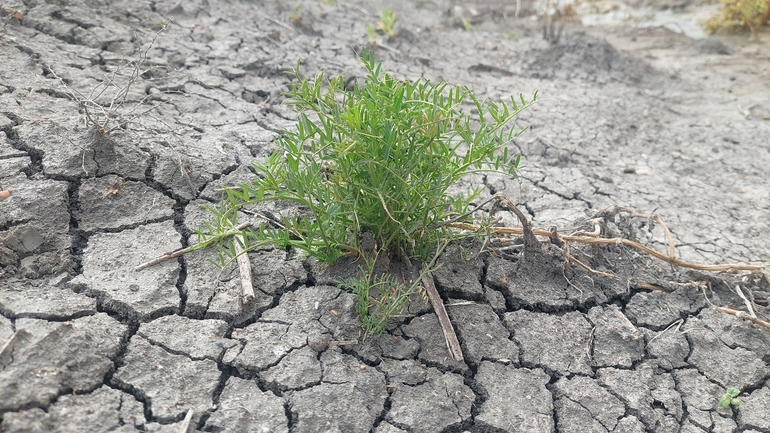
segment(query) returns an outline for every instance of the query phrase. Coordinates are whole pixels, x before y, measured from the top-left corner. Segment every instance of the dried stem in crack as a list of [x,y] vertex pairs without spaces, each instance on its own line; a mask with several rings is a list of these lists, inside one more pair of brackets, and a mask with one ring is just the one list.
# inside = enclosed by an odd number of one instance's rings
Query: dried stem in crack
[[11,354],[16,343],[21,339],[30,337],[32,335],[24,329],[17,329],[11,337],[0,349],[0,367],[6,366],[6,358],[10,363]]
[[188,411],[178,430],[178,433],[188,433],[190,424],[194,413],[193,409],[192,408],[188,410]]
[[[528,219],[510,200],[503,196],[500,196],[500,204],[507,209],[514,213],[522,224],[521,234],[524,236],[524,244],[525,252],[543,252],[540,243],[537,239],[531,224]],[[552,232],[547,232],[548,237],[552,237]],[[492,231],[498,232],[497,228]]]
[[429,299],[437,316],[444,335],[447,347],[453,360],[462,362],[464,360],[461,347],[452,324],[442,300],[436,288],[432,273],[423,274],[422,280],[422,284],[425,289]]
[[244,247],[246,244],[245,237],[241,234],[237,234],[232,242],[236,253],[236,258],[239,270],[242,289],[243,290],[242,301],[242,305],[247,305],[254,299],[255,295],[252,284],[251,265],[248,256],[244,251]]

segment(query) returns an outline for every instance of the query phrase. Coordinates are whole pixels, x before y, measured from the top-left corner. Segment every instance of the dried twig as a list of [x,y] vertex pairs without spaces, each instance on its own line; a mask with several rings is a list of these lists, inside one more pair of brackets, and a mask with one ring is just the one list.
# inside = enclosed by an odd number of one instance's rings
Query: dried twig
[[672,291],[662,286],[650,283],[639,281],[634,283],[634,286],[638,288],[645,289],[653,291],[662,291],[668,293]]
[[11,337],[0,349],[0,366],[5,365],[5,361],[7,357],[10,357],[10,353],[12,352],[15,345],[21,338],[26,337],[30,335],[30,333],[24,329],[17,329]]
[[752,316],[745,312],[724,307],[715,307],[719,310],[725,313],[733,315],[739,318],[745,319],[759,325],[770,329],[770,323]]
[[[692,269],[716,272],[747,271],[757,271],[770,267],[770,262],[757,265],[752,265],[740,263],[711,265],[688,262],[661,253],[640,243],[623,238],[606,238],[587,236],[560,235],[559,239],[566,242],[575,242],[592,245],[611,245],[622,244],[642,251],[658,259],[677,266]],[[493,233],[504,234],[524,234],[523,229],[514,227],[494,227],[490,229]],[[476,225],[461,223],[454,223],[449,226],[459,229],[473,231],[477,231],[482,228]],[[537,229],[533,229],[534,234],[539,236],[552,237],[552,232],[547,230]]]
[[[698,283],[693,283],[698,285],[702,291],[705,300],[709,306],[713,307],[722,312],[733,315],[739,318],[748,320],[754,323],[759,325],[770,329],[770,323],[760,319],[748,313],[741,311],[725,307],[720,307],[715,305],[709,298],[707,292],[707,288],[711,286],[705,282]],[[750,310],[753,315],[753,311],[751,308]]]
[[233,229],[221,235],[200,242],[188,247],[179,249],[165,254],[142,264],[138,265],[135,269],[135,271],[140,271],[144,269],[169,260],[176,258],[193,251],[204,248],[217,241],[228,237],[240,234],[245,229],[249,227],[253,224],[252,221],[247,221],[237,226]]
[[194,413],[193,408],[189,409],[186,415],[179,428],[178,433],[188,433],[193,414]]
[[464,358],[462,352],[459,342],[452,324],[449,318],[442,300],[435,286],[434,280],[432,275],[428,273],[422,277],[422,284],[425,289],[429,299],[437,316],[444,335],[448,350],[453,360],[462,362]]
[[689,331],[681,331],[681,328],[684,323],[684,319],[679,319],[674,322],[665,329],[659,332],[646,343],[645,347],[648,347],[653,342],[667,332],[673,329],[677,332],[685,333]]
[[[160,103],[148,107],[144,104],[155,95],[149,94],[144,96],[131,108],[123,109],[132,87],[141,77],[146,72],[141,69],[147,60],[149,51],[153,46],[163,31],[168,27],[169,21],[155,34],[149,43],[139,56],[138,60],[123,62],[110,74],[105,76],[103,81],[86,95],[67,85],[65,80],[57,74],[51,66],[46,65],[46,69],[55,79],[59,80],[64,91],[72,100],[76,102],[83,113],[86,127],[93,125],[100,135],[108,136],[116,130],[124,128],[131,123],[159,107]],[[106,106],[96,101],[108,91],[108,89],[118,88]],[[130,75],[123,86],[117,84],[118,78],[118,73],[130,66]],[[144,108],[139,111],[140,107]]]
[[329,346],[341,346],[354,345],[359,344],[359,340],[333,340],[328,342]]
[[236,234],[232,242],[236,253],[236,259],[238,264],[243,295],[242,300],[244,306],[249,303],[254,299],[255,295],[252,284],[251,265],[248,256],[244,251],[245,239],[242,234]]
[[275,19],[268,16],[264,16],[265,19],[273,23],[283,27],[295,33],[298,33],[298,31],[287,24]]
[[754,311],[752,304],[746,297],[738,284],[735,287],[737,293],[743,300],[751,317],[756,318],[758,318],[757,317]]

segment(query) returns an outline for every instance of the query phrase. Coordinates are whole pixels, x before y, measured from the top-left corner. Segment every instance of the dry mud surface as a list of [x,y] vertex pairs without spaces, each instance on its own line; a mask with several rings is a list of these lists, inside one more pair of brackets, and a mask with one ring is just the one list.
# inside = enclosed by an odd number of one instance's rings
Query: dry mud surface
[[[628,249],[572,247],[573,254],[611,278],[566,268],[552,245],[530,254],[515,250],[478,256],[478,245],[455,245],[448,250],[436,280],[459,336],[466,361],[454,362],[448,356],[437,319],[425,301],[415,300],[408,316],[379,338],[363,338],[354,308],[355,297],[336,284],[357,265],[346,263],[329,269],[285,251],[267,250],[249,254],[257,298],[241,307],[238,270],[213,268],[214,251],[200,252],[135,273],[135,265],[196,240],[189,232],[209,217],[204,208],[218,202],[222,187],[250,179],[249,163],[271,153],[275,136],[293,125],[293,113],[281,103],[287,71],[301,61],[306,75],[322,70],[352,78],[364,74],[351,48],[367,43],[365,27],[383,6],[374,2],[326,4],[315,1],[20,1],[2,2],[0,36],[0,187],[13,195],[0,203],[0,345],[10,341],[0,361],[0,432],[178,431],[188,410],[194,411],[190,430],[217,432],[770,432],[770,330],[718,311],[715,306],[745,308],[735,289],[755,299],[757,312],[763,314],[770,289],[761,275],[711,275],[679,270]],[[514,20],[512,5],[488,3],[469,33],[452,24],[448,2],[395,1],[400,33],[375,52],[388,70],[401,78],[444,78],[492,99],[539,90],[542,100],[517,121],[532,128],[511,146],[523,154],[522,182],[491,176],[469,180],[458,188],[484,185],[488,194],[505,193],[541,228],[582,229],[588,217],[615,205],[662,216],[672,231],[680,258],[707,263],[758,262],[770,259],[768,48],[742,39],[695,41],[661,30],[567,32],[558,45],[547,44],[528,20]],[[617,215],[606,228],[664,251],[662,229],[646,220]],[[84,111],[70,98],[74,93],[114,107],[92,115],[109,127],[129,118],[134,122],[105,136],[84,125]],[[124,98],[115,96],[133,72],[121,65],[142,55],[161,25],[171,22],[146,53],[146,62]],[[742,390],[738,409],[718,409],[717,402],[726,387]]]

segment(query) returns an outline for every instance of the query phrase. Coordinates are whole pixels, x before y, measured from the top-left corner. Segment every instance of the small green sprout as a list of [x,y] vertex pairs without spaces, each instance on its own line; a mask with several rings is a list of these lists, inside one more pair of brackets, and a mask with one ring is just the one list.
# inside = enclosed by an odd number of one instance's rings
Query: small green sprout
[[357,298],[356,310],[360,318],[365,331],[373,335],[378,335],[384,332],[389,319],[399,316],[407,304],[411,295],[419,292],[418,281],[416,281],[408,287],[389,275],[385,274],[375,275],[374,268],[376,261],[376,256],[372,258],[365,258],[366,266],[361,266],[363,277],[356,277],[342,282],[339,286],[349,289]]
[[370,23],[368,23],[366,28],[368,39],[368,41],[370,45],[376,45],[376,30],[374,26]]
[[737,398],[740,393],[740,390],[733,388],[727,388],[724,395],[720,398],[719,403],[719,407],[726,409],[730,407],[737,407],[741,404],[738,398]]
[[1,10],[7,15],[18,20],[22,20],[24,17],[23,13],[19,10],[13,8],[7,7],[5,7]]
[[381,18],[378,24],[379,29],[386,35],[392,38],[396,36],[395,26],[397,19],[391,8],[387,7],[382,10]]
[[462,26],[465,31],[471,31],[473,27],[470,19],[466,17],[467,18],[463,18],[462,25]]
[[289,21],[296,26],[302,27],[303,25],[303,20],[301,10],[301,6],[297,6],[292,14],[289,15]]
[[503,33],[503,34],[507,39],[515,41],[521,38],[522,34],[522,32],[517,30],[508,30]]

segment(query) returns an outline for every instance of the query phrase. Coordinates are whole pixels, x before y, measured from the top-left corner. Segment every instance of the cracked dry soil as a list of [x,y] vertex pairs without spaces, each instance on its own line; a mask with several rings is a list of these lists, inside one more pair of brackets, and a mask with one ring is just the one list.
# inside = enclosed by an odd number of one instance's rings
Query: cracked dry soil
[[[319,71],[359,78],[363,72],[351,49],[366,43],[365,24],[377,21],[378,2],[324,4],[314,0],[66,1],[19,0],[2,3],[0,38],[0,187],[13,195],[0,203],[0,344],[16,339],[0,361],[0,432],[178,431],[188,410],[194,410],[190,430],[214,432],[766,432],[770,431],[770,331],[716,310],[713,305],[743,308],[735,287],[752,294],[762,314],[770,289],[761,276],[708,275],[676,269],[624,248],[571,248],[574,255],[612,278],[564,268],[562,255],[548,244],[534,257],[516,249],[478,256],[478,244],[454,245],[447,250],[436,280],[461,341],[465,362],[449,359],[437,320],[426,301],[416,299],[407,316],[380,338],[362,337],[352,294],[335,287],[340,277],[356,270],[349,262],[328,269],[284,250],[250,252],[256,299],[241,307],[237,270],[212,267],[216,251],[203,251],[135,273],[135,265],[196,240],[190,231],[208,218],[205,207],[218,203],[222,187],[250,179],[249,163],[274,151],[273,140],[294,116],[281,102],[288,71],[301,59],[306,75]],[[375,52],[393,74],[407,78],[444,78],[491,99],[539,90],[542,101],[517,120],[531,130],[510,145],[524,156],[521,182],[492,176],[469,179],[457,188],[485,185],[487,194],[506,193],[541,227],[557,226],[562,233],[584,228],[587,217],[616,204],[662,216],[673,233],[682,259],[709,263],[762,261],[770,258],[770,203],[767,170],[770,165],[767,46],[738,39],[695,41],[660,29],[569,31],[558,45],[545,43],[529,20],[512,20],[514,5],[489,1],[469,33],[452,25],[447,1],[391,1],[400,34]],[[154,109],[104,138],[84,127],[83,113],[68,95],[100,89],[107,75],[116,85],[93,99],[107,104],[131,73],[124,61],[137,59],[167,19],[173,20],[148,51],[146,63],[117,113],[125,117],[138,102]],[[618,215],[604,228],[664,250],[661,227]],[[738,409],[718,409],[717,402],[726,387],[741,389]],[[516,41],[503,36],[511,28],[523,35]],[[649,291],[641,283],[658,285],[666,291]]]

